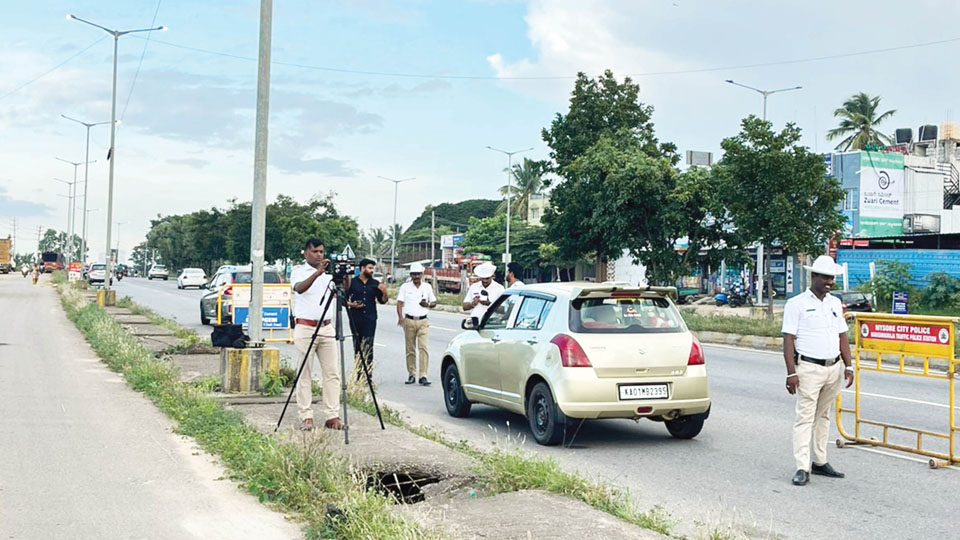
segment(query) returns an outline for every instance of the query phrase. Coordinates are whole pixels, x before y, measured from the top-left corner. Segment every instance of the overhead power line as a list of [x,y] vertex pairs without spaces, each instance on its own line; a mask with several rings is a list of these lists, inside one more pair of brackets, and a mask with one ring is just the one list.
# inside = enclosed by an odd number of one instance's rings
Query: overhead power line
[[9,96],[14,94],[33,83],[48,75],[61,67],[70,61],[79,56],[108,37],[109,36],[102,36],[89,45],[85,47],[43,73],[21,84],[12,90],[0,96],[0,100],[2,100]]
[[[775,61],[701,68],[650,72],[628,73],[629,77],[640,77],[691,74],[775,66],[815,62],[884,53],[960,42],[960,36],[947,39],[845,53]],[[577,77],[567,75],[545,76],[492,76],[461,74],[450,75],[351,69],[272,60],[271,65],[347,74],[384,77],[459,80],[569,80]],[[216,51],[154,39],[153,42],[175,48],[217,56],[256,62],[258,58]],[[150,39],[140,36],[131,36],[140,39]]]
[[[121,113],[120,120],[122,123],[135,86],[138,78],[148,45],[149,45],[152,32],[148,32],[146,36],[144,46],[140,56],[136,70],[132,80],[130,88]],[[162,1],[163,0],[158,0],[157,4],[150,27],[155,27],[158,14]]]

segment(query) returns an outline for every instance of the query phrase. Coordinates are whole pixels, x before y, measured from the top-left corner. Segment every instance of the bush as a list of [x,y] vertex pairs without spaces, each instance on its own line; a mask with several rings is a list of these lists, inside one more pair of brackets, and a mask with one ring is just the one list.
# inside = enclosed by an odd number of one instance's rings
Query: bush
[[944,272],[934,272],[927,276],[929,283],[921,292],[921,300],[925,306],[934,309],[941,309],[955,307],[960,307],[960,279],[955,278]]
[[912,297],[915,291],[909,284],[911,277],[911,265],[892,260],[877,260],[876,265],[876,272],[874,278],[862,284],[858,289],[874,294],[876,301],[875,309],[888,311],[892,303],[893,291],[909,291]]

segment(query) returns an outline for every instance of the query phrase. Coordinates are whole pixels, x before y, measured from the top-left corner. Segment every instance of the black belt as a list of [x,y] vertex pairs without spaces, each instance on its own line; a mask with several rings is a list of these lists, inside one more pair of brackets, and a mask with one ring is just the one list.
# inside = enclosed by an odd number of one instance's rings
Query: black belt
[[422,320],[427,319],[427,316],[417,316],[405,315],[405,318],[413,320]]
[[802,355],[798,355],[800,360],[816,364],[827,367],[831,366],[840,360],[840,356],[830,359],[818,359],[809,357]]

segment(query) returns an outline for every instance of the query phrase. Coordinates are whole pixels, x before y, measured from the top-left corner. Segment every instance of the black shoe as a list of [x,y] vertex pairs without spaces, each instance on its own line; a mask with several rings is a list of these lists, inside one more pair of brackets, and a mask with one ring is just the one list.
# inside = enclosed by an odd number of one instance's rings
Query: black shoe
[[798,470],[792,480],[793,485],[799,486],[803,486],[808,484],[809,480],[809,474],[807,471],[800,469],[802,470]]
[[845,474],[838,471],[833,468],[828,462],[822,465],[812,464],[811,473],[814,474],[825,476],[833,478],[844,478]]
[[419,380],[419,384],[422,386],[430,386],[431,384],[432,383],[426,379],[428,378],[424,377],[421,377]]
[[412,374],[405,383],[406,384],[412,384],[416,383],[416,379]]

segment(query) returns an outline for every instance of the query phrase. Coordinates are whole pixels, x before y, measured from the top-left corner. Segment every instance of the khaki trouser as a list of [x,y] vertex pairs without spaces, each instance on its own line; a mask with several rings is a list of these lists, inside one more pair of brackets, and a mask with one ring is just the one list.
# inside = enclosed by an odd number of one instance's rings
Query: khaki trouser
[[[322,389],[322,401],[319,410],[321,421],[325,422],[330,419],[339,417],[341,385],[341,380],[337,358],[335,331],[333,325],[329,324],[320,328],[313,348],[313,352],[307,360],[297,385],[296,398],[298,409],[298,416],[301,421],[313,417],[312,404],[312,365],[313,355],[317,357],[320,366]],[[297,325],[294,329],[294,343],[301,356],[297,361],[302,361],[309,345],[315,327],[304,325]]]
[[417,377],[417,349],[419,349],[419,378],[423,378],[427,376],[429,363],[428,342],[428,336],[429,324],[427,319],[414,320],[405,317],[403,326],[405,335],[405,343],[406,361],[408,373],[411,376]]
[[822,366],[804,361],[798,361],[796,372],[799,378],[797,395],[796,418],[793,433],[793,444],[797,470],[804,470],[809,472],[811,468],[810,449],[812,432],[814,453],[813,462],[819,465],[827,463],[826,453],[830,423],[830,411],[840,390],[843,379],[844,364],[840,360],[828,367]]

